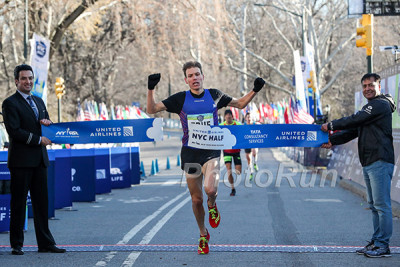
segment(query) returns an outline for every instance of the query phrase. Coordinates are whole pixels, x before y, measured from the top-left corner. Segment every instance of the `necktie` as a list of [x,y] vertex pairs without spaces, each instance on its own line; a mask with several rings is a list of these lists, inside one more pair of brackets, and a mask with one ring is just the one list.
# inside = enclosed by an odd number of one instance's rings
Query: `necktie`
[[36,119],[38,119],[38,111],[35,105],[34,104],[32,99],[31,96],[28,96],[27,99],[29,103],[35,114]]

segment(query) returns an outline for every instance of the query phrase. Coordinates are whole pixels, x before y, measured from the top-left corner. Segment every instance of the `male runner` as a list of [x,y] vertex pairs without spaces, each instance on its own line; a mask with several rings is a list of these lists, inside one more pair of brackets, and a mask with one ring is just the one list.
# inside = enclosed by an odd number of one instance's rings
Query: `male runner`
[[[241,109],[245,107],[263,87],[266,82],[261,78],[257,78],[254,82],[254,89],[240,99],[236,99],[229,96],[216,89],[204,89],[203,86],[204,77],[201,64],[198,62],[189,61],[183,65],[184,79],[190,90],[177,93],[160,102],[155,102],[154,91],[155,87],[161,79],[161,73],[152,74],[148,76],[147,112],[153,114],[162,111],[166,111],[179,114],[183,130],[182,147],[181,151],[182,167],[186,174],[188,188],[191,194],[193,211],[200,231],[200,236],[198,250],[198,254],[208,254],[209,250],[208,244],[210,235],[204,224],[205,211],[203,205],[203,193],[202,188],[204,183],[204,190],[208,197],[207,202],[209,213],[209,222],[212,228],[218,227],[220,220],[220,214],[217,208],[216,201],[219,178],[219,164],[220,150],[209,150],[192,148],[188,146],[188,141],[193,125],[199,124],[206,125],[218,125],[218,109],[228,106],[232,106]],[[194,168],[192,164],[199,166],[201,168]]]
[[[241,174],[242,166],[240,154],[240,149],[226,149],[228,150],[223,150],[224,160],[227,170],[228,176],[228,180],[231,186],[231,191],[230,196],[235,196],[236,194],[236,190],[234,186],[234,181],[232,173],[232,161],[234,162],[235,166],[235,171],[237,175]],[[233,115],[231,110],[227,109],[224,114],[224,117],[225,121],[220,125],[241,125],[241,123],[233,119]]]

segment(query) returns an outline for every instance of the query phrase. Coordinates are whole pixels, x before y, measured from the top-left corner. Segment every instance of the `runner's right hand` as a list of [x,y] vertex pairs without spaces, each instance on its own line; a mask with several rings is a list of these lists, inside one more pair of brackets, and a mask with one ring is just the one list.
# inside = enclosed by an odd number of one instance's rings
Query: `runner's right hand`
[[157,74],[152,74],[148,76],[148,89],[150,90],[154,90],[155,86],[157,85],[161,78],[161,74],[159,73],[155,73]]

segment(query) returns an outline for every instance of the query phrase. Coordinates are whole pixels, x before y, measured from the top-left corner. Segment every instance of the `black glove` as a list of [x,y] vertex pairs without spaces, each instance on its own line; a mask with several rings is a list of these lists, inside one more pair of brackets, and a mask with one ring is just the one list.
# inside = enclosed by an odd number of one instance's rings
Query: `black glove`
[[155,73],[157,74],[152,74],[148,76],[148,89],[150,90],[154,90],[155,86],[157,85],[161,78],[161,74],[159,73]]
[[258,77],[257,77],[254,82],[254,86],[253,91],[257,93],[258,92],[262,89],[265,83],[265,82],[262,78]]

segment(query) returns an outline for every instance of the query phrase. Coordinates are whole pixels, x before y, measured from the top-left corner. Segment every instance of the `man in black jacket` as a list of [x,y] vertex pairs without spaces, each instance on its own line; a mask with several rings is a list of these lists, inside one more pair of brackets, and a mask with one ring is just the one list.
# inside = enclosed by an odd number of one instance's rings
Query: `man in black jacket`
[[391,189],[391,183],[394,167],[394,154],[392,130],[392,113],[396,110],[395,105],[391,96],[381,94],[380,76],[374,73],[364,74],[361,80],[364,97],[369,101],[360,111],[348,117],[346,117],[323,124],[321,128],[322,131],[333,131],[340,130],[329,137],[329,142],[321,146],[324,148],[330,148],[334,145],[340,145],[358,137],[358,142],[359,158],[363,169],[363,173],[367,191],[367,198],[372,214],[374,231],[370,242],[363,248],[356,251],[358,254],[362,254],[368,257],[390,257],[389,241],[392,234],[392,218],[391,199],[390,195]]
[[30,191],[33,209],[35,231],[39,252],[63,253],[66,249],[61,249],[55,246],[55,242],[51,233],[48,227],[48,200],[47,177],[47,168],[49,164],[48,156],[46,148],[52,142],[47,138],[41,135],[41,125],[48,126],[51,122],[45,104],[41,98],[31,95],[34,80],[32,67],[24,64],[16,67],[14,71],[14,75],[17,92],[5,100],[2,105],[2,109],[5,127],[9,136],[8,165],[11,177],[11,195],[10,242],[13,255],[24,255],[22,250],[24,238],[23,229],[26,211],[26,202],[28,190]]

